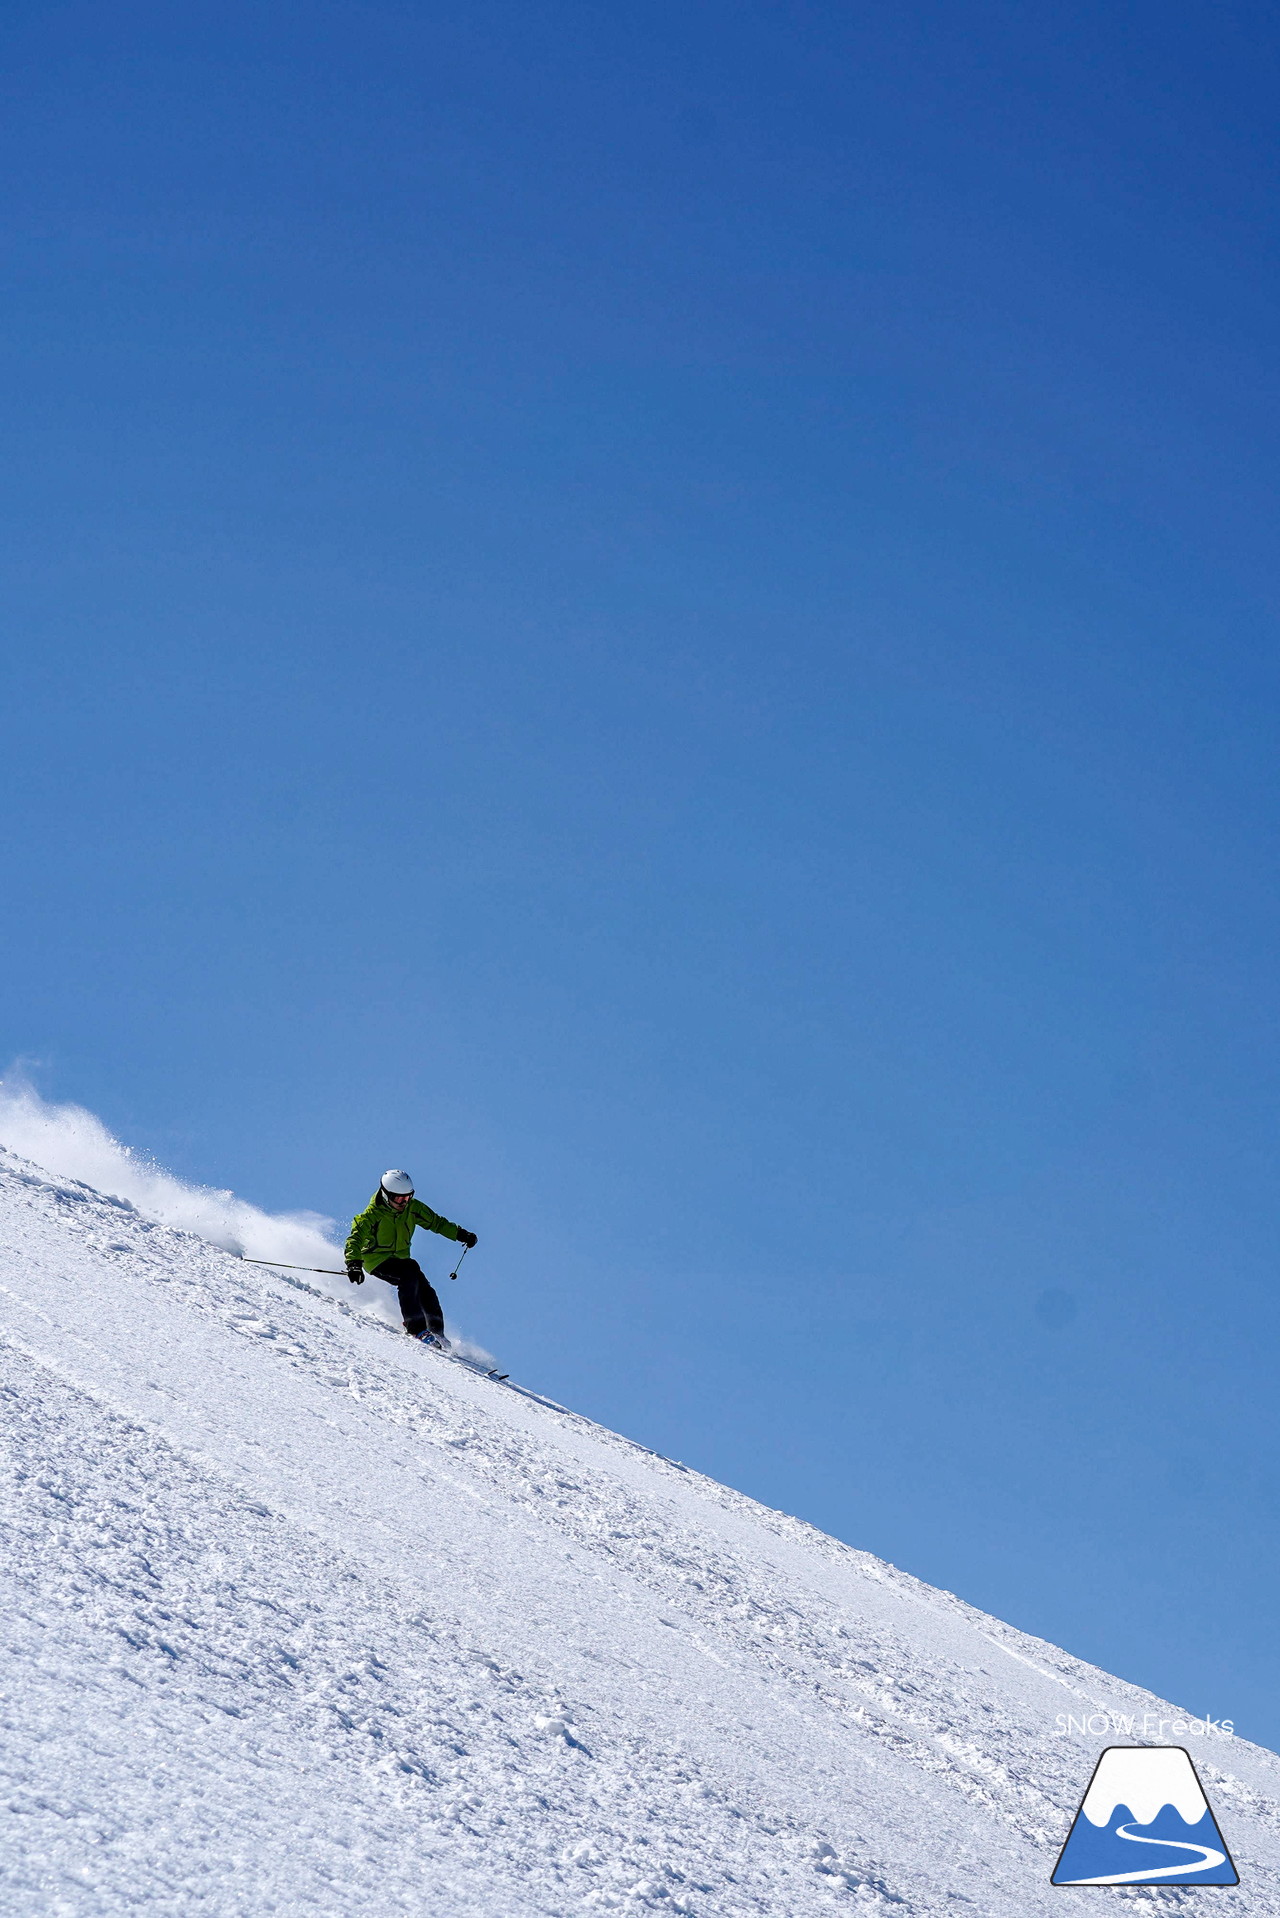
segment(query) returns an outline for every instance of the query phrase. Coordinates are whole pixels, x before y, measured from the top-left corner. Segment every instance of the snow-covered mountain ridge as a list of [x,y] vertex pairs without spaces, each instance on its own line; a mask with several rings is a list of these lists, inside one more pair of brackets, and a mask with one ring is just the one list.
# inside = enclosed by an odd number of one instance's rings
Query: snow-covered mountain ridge
[[[3,1435],[4,1729],[3,1911],[16,1914],[475,1914],[490,1918],[616,1910],[800,1918],[816,1912],[1027,1914],[1092,1910],[1091,1893],[1050,1887],[1048,1878],[1100,1746],[1124,1740],[1059,1735],[1062,1714],[1186,1715],[891,1568],[530,1394],[496,1384],[413,1345],[359,1299],[324,1296],[0,1149],[0,1431]],[[1242,1741],[1187,1739],[1242,1877],[1239,1889],[1212,1892],[1230,1911],[1280,1914],[1280,1758]],[[1108,1896],[1181,1912],[1202,1891],[1111,1891]]]

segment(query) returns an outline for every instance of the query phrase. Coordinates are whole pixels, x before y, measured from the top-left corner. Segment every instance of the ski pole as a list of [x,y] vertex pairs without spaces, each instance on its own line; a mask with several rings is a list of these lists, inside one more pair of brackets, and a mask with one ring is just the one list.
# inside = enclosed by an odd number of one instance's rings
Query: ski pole
[[278,1261],[247,1258],[243,1255],[232,1255],[241,1257],[241,1262],[260,1264],[278,1269],[300,1270],[337,1276],[346,1276],[345,1272],[332,1268],[314,1268],[303,1265],[292,1265]]
[[458,1272],[462,1263],[470,1249],[470,1245],[465,1245],[453,1270],[449,1276],[451,1280],[456,1280],[458,1276]]

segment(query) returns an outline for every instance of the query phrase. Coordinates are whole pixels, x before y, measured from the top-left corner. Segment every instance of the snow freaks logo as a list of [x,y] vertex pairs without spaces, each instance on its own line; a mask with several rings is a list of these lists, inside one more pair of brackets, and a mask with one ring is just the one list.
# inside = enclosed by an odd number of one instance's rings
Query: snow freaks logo
[[1055,1733],[1060,1736],[1073,1735],[1098,1737],[1107,1735],[1157,1739],[1170,1734],[1174,1737],[1232,1738],[1236,1735],[1232,1719],[1215,1720],[1207,1714],[1201,1719],[1178,1716],[1167,1720],[1149,1712],[1141,1715],[1099,1711],[1080,1716],[1064,1713],[1056,1714]]
[[1183,1747],[1111,1747],[1102,1752],[1051,1878],[1053,1885],[1236,1885],[1240,1881],[1188,1753]]

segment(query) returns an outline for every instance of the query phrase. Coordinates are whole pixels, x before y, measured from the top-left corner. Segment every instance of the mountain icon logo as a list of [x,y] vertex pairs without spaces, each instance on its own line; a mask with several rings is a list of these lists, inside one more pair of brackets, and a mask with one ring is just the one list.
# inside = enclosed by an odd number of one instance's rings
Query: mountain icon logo
[[1187,1750],[1181,1747],[1111,1747],[1102,1751],[1051,1878],[1053,1885],[1237,1885],[1239,1878]]

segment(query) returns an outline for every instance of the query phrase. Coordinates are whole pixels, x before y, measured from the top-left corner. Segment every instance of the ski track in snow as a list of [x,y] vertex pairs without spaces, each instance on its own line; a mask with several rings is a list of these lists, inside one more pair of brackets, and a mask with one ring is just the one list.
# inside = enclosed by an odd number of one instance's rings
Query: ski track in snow
[[[12,1918],[294,1914],[510,1918],[650,1910],[709,1918],[800,1918],[841,1911],[891,1918],[1001,1918],[1095,1910],[1090,1893],[1049,1887],[1048,1878],[1101,1744],[1054,1735],[1061,1711],[1178,1714],[1172,1707],[814,1530],[546,1402],[425,1351],[375,1317],[0,1151],[0,1520],[4,1532],[0,1888]],[[1242,1877],[1239,1889],[1214,1888],[1227,1910],[1280,1916],[1280,1759],[1242,1741],[1189,1741]],[[1121,1908],[1182,1913],[1196,1890],[1115,1890]]]

